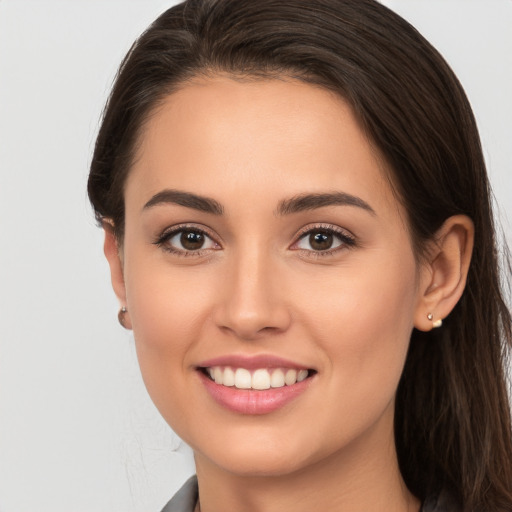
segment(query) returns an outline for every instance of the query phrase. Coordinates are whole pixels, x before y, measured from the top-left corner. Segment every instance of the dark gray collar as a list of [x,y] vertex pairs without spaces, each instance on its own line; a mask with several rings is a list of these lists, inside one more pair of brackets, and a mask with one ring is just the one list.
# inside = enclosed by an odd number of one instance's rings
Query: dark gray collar
[[193,512],[198,498],[198,485],[196,476],[191,476],[162,510],[162,512]]

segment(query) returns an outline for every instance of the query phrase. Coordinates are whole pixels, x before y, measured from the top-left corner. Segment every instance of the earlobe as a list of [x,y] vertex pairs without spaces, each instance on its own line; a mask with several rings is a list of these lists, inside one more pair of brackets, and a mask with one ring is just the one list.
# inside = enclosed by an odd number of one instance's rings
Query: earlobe
[[[104,253],[110,268],[112,287],[121,305],[121,312],[126,306],[126,291],[124,277],[122,255],[117,238],[114,232],[113,226],[109,223],[105,221],[103,224],[104,233],[105,237],[104,242]],[[122,326],[128,329],[131,329],[131,322],[125,308],[124,310]]]
[[428,253],[428,259],[423,265],[419,291],[420,295],[415,314],[415,327],[420,330],[427,331],[442,325],[442,320],[448,316],[459,300],[464,290],[470,263],[474,239],[474,225],[470,218],[464,215],[456,215],[447,219],[437,233]]

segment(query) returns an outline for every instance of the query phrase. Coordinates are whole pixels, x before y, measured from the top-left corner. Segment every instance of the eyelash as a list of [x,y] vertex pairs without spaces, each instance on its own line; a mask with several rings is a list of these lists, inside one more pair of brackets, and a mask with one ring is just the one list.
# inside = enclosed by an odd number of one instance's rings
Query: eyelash
[[168,243],[173,237],[181,233],[188,231],[202,235],[210,240],[220,247],[220,245],[210,233],[206,230],[197,226],[188,224],[174,226],[169,229],[164,230],[154,241],[153,243],[164,250],[174,255],[181,257],[202,256],[212,250],[219,250],[217,249],[205,249],[191,250],[189,251],[175,248]]
[[[296,241],[290,246],[291,250],[299,251],[303,256],[315,258],[329,256],[339,251],[351,248],[356,246],[356,240],[354,236],[346,231],[333,225],[319,224],[312,226],[307,226],[301,229],[296,236]],[[208,231],[195,225],[183,224],[164,230],[153,242],[153,244],[172,254],[182,257],[201,256],[213,250],[219,250],[220,245]],[[186,231],[196,233],[206,237],[219,247],[212,250],[212,248],[193,250],[187,250],[177,249],[168,243],[173,237]],[[298,244],[307,237],[319,233],[332,235],[340,241],[340,245],[330,249],[318,251],[292,247]]]
[[313,226],[310,225],[305,227],[300,230],[296,237],[298,239],[291,245],[297,245],[300,241],[313,234],[321,233],[325,234],[332,235],[339,240],[340,245],[330,249],[319,251],[297,248],[292,250],[301,251],[299,252],[304,256],[311,258],[318,258],[331,256],[336,253],[343,250],[349,249],[356,246],[356,238],[347,231],[333,225],[327,224],[317,224]]

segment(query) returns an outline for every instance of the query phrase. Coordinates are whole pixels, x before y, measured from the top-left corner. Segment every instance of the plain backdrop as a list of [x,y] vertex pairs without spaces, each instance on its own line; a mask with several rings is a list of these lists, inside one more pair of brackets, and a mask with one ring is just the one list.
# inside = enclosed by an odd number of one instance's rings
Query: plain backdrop
[[[101,111],[119,62],[137,35],[159,14],[174,2],[158,0],[97,0],[49,1],[0,0],[0,512],[157,512],[194,469],[190,451],[166,426],[147,396],[138,372],[132,336],[117,325],[118,305],[111,290],[107,267],[102,254],[102,235],[94,222],[85,192],[88,166]],[[385,3],[411,21],[445,55],[466,88],[477,117],[502,222],[510,242],[512,211],[512,30],[512,0],[390,0]]]

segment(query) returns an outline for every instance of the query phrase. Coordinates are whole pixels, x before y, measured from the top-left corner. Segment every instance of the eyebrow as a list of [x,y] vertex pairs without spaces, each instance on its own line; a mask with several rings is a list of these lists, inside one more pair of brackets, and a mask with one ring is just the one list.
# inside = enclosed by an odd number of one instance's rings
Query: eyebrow
[[[281,216],[324,207],[336,205],[358,207],[376,216],[374,209],[364,200],[356,196],[342,192],[301,194],[280,202],[276,210],[276,214]],[[149,209],[160,204],[175,204],[207,213],[215,215],[223,215],[224,209],[222,205],[214,199],[198,195],[188,192],[170,189],[166,189],[156,194],[144,205],[143,210]]]
[[149,209],[160,204],[174,204],[197,210],[199,211],[216,215],[221,215],[225,212],[223,206],[214,199],[178,190],[166,189],[156,194],[144,205],[143,210]]
[[375,210],[364,200],[356,196],[342,192],[325,193],[302,194],[280,202],[276,211],[277,215],[286,215],[319,208],[338,205],[345,206],[351,206],[360,208],[368,212],[373,215],[376,215]]

